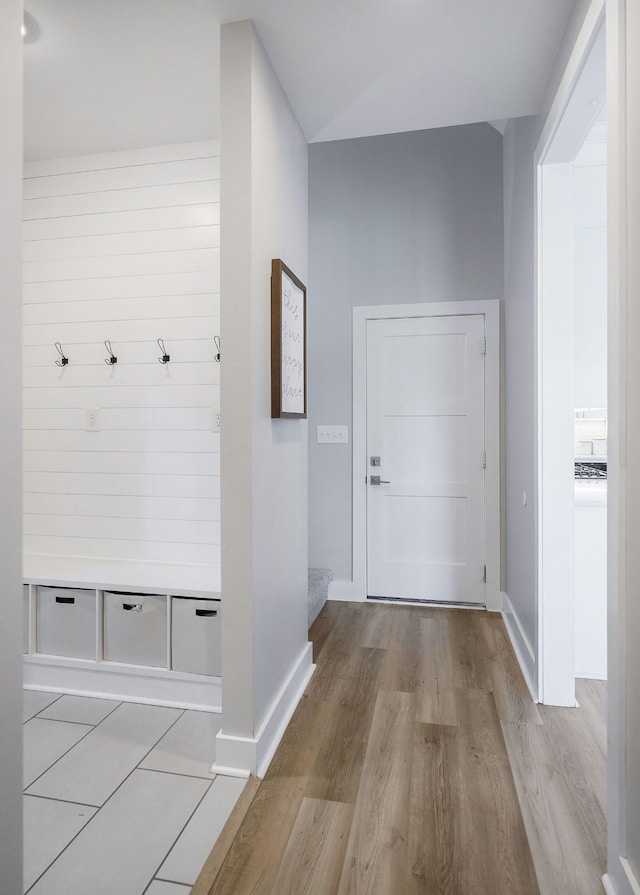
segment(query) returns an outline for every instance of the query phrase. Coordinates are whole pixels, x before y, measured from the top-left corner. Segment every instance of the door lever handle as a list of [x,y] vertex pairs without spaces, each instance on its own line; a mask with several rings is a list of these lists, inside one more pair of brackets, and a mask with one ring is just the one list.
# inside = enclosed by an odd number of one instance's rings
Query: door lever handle
[[372,485],[390,484],[391,482],[387,480],[382,480],[380,476],[374,475],[370,476],[370,484]]

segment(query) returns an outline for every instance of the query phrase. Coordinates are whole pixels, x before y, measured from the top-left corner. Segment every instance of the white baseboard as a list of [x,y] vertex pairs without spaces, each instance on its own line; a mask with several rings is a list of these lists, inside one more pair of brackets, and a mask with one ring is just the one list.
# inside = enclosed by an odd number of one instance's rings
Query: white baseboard
[[336,601],[361,602],[366,602],[366,594],[363,587],[357,581],[343,580],[334,580],[330,582],[328,593],[328,599]]
[[521,625],[517,614],[506,593],[502,597],[503,602],[502,615],[516,657],[533,700],[537,702],[536,669],[536,660],[535,653]]
[[634,873],[627,859],[620,857],[619,860],[620,868],[614,868],[614,872],[608,872],[602,878],[602,883],[607,895],[640,895],[640,882]]
[[221,678],[171,672],[161,669],[122,665],[115,663],[99,663],[30,656],[23,660],[23,685],[28,689],[120,700],[145,704],[158,705],[221,713]]
[[258,759],[257,761],[258,742],[257,738],[247,738],[225,734],[221,729],[217,734],[215,740],[215,760],[211,768],[212,773],[243,778],[248,778],[251,774],[257,775]]
[[618,889],[613,886],[614,895],[640,895],[640,881],[634,873],[628,860],[623,857],[619,858],[624,875],[622,887]]
[[627,859],[621,857],[620,861],[630,887],[630,892],[634,895],[640,895],[640,881],[636,876],[631,867]]
[[223,728],[216,736],[216,759],[211,772],[231,776],[248,777],[250,773],[262,778],[265,774],[289,722],[315,669],[312,663],[312,645],[309,641],[305,647],[271,706],[266,718],[256,736],[252,738],[224,734],[224,719]]
[[627,876],[627,881],[630,887],[630,891],[635,895],[640,895],[640,881],[631,868],[631,865],[626,858],[620,858],[620,863],[622,864],[622,868]]
[[229,776],[244,779],[248,779],[250,775],[248,769],[236,767],[230,767],[218,764],[216,761],[211,767],[212,773],[214,773],[223,776]]

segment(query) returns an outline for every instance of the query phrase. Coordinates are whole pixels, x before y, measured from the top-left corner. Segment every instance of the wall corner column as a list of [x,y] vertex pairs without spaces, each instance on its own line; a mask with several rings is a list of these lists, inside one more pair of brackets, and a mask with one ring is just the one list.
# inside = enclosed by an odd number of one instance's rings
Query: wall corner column
[[280,257],[306,284],[307,276],[307,143],[252,22],[244,20],[221,27],[221,334],[224,350],[221,372],[222,601],[223,721],[216,743],[216,768],[238,774],[263,773],[312,671],[310,644],[307,640],[307,423],[299,419],[271,420],[270,344],[271,340],[270,289],[271,259]]

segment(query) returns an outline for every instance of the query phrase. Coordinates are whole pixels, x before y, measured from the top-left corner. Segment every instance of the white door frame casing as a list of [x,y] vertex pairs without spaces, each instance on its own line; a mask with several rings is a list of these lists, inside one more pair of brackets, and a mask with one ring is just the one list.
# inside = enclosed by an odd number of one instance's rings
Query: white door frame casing
[[573,462],[572,417],[572,371],[567,372],[566,337],[572,333],[572,290],[573,274],[567,270],[566,257],[571,250],[567,217],[573,202],[567,164],[580,144],[579,134],[601,75],[604,53],[604,0],[596,0],[588,12],[547,118],[534,155],[536,186],[535,256],[537,260],[534,352],[536,367],[535,389],[536,447],[536,524],[537,680],[538,700],[544,703],[565,706],[575,706],[573,558],[573,530],[574,488],[571,466]]
[[366,387],[367,321],[381,319],[446,316],[483,315],[485,319],[486,349],[485,376],[485,446],[487,457],[485,485],[485,527],[487,576],[486,589],[486,609],[499,612],[503,606],[500,585],[500,559],[501,551],[500,518],[500,304],[497,300],[434,302],[357,307],[353,308],[353,399],[352,448],[352,581],[334,581],[329,593],[331,599],[361,601],[367,600],[367,574],[366,481],[367,471],[366,448]]
[[637,300],[638,268],[633,262],[636,253],[628,247],[635,246],[640,226],[638,211],[638,127],[637,54],[640,26],[637,5],[620,0],[607,0],[608,221],[608,380],[609,462],[607,535],[608,540],[608,697],[607,802],[608,858],[603,884],[608,895],[629,895],[640,892],[637,863],[629,860],[627,826],[634,806],[628,783],[628,761],[632,753],[633,734],[628,717],[628,690],[634,690],[629,667],[629,647],[633,644],[636,631],[629,619],[631,601],[637,598],[637,563],[632,560],[637,551],[637,515],[631,515],[638,492],[631,459],[635,454],[638,427],[637,392],[632,385],[638,381],[638,357],[635,340],[638,332]]

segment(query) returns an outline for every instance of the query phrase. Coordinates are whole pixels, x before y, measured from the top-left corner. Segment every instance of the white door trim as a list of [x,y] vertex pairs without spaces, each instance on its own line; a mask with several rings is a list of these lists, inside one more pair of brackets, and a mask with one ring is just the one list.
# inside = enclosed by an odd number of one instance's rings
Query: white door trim
[[559,282],[557,254],[562,252],[563,229],[550,233],[548,206],[555,206],[555,218],[559,219],[569,199],[563,200],[562,169],[580,145],[579,130],[583,120],[573,115],[575,108],[582,115],[598,79],[597,51],[603,53],[604,0],[594,0],[587,14],[551,108],[534,154],[536,186],[535,255],[536,260],[535,311],[535,413],[537,437],[535,466],[536,484],[536,545],[537,691],[539,701],[549,704],[575,706],[573,570],[573,520],[574,498],[573,480],[566,476],[566,462],[573,462],[572,432],[565,438],[567,456],[557,446],[558,435],[569,422],[568,414],[572,407],[572,386],[564,373],[566,349],[558,344],[557,335],[570,331],[572,318],[570,286]]
[[352,507],[352,582],[335,582],[329,593],[331,598],[365,602],[367,595],[366,572],[366,357],[367,350],[366,333],[368,320],[398,318],[442,316],[484,315],[487,345],[485,373],[485,441],[487,454],[485,516],[487,573],[486,608],[492,611],[500,611],[502,607],[500,580],[500,362],[500,304],[498,300],[422,303],[357,307],[353,308],[353,340]]
[[607,34],[608,186],[608,391],[609,446],[607,527],[608,545],[608,704],[607,795],[608,866],[603,882],[607,893],[622,895],[640,890],[639,882],[626,859],[628,806],[627,757],[629,738],[627,727],[627,690],[638,685],[630,681],[627,660],[628,647],[634,640],[627,635],[628,604],[636,595],[635,580],[628,574],[634,570],[629,555],[637,550],[636,527],[628,523],[628,506],[636,496],[629,478],[628,458],[635,455],[634,433],[637,429],[636,395],[628,390],[631,381],[637,381],[638,364],[634,338],[637,333],[637,323],[630,329],[629,314],[636,302],[637,272],[631,280],[629,244],[633,246],[638,232],[637,211],[630,217],[628,203],[630,182],[637,184],[637,136],[628,139],[628,127],[637,134],[638,116],[632,97],[627,100],[628,83],[634,84],[633,72],[628,71],[627,46],[631,54],[637,46],[637,10],[631,9],[634,18],[627,36],[627,18],[629,13],[623,0],[607,3],[606,24]]

